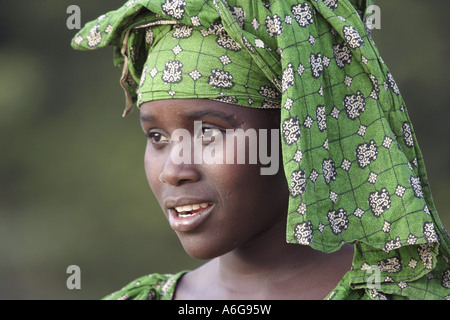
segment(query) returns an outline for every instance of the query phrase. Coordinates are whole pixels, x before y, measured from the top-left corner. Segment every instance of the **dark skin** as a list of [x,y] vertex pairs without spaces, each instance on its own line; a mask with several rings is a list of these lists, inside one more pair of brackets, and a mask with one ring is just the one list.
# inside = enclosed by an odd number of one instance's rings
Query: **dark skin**
[[[205,99],[147,101],[141,105],[141,125],[148,138],[145,156],[145,169],[149,184],[172,227],[177,234],[186,252],[194,258],[211,260],[198,268],[184,275],[178,283],[174,299],[323,299],[336,285],[345,273],[350,270],[353,253],[352,247],[345,247],[333,254],[326,254],[306,246],[285,243],[288,197],[288,189],[280,159],[280,168],[275,175],[260,175],[260,164],[214,164],[174,163],[173,154],[177,141],[171,141],[171,135],[177,128],[184,128],[194,136],[194,121],[203,121],[202,133],[206,136],[226,135],[225,129],[279,129],[279,110],[266,110],[247,108]],[[196,203],[208,203],[208,207],[196,219],[181,217],[175,208]],[[183,224],[191,219],[196,222]],[[210,142],[204,142],[204,147]]]

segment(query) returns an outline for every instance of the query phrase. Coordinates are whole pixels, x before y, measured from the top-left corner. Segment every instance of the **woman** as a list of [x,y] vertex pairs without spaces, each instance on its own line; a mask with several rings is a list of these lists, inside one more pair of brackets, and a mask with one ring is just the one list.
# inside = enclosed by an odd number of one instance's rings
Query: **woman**
[[[212,260],[196,270],[172,275],[153,274],[140,278],[107,298],[120,299],[448,299],[450,295],[449,239],[438,217],[427,182],[424,164],[405,106],[393,77],[382,61],[363,21],[368,1],[209,1],[159,0],[155,1],[129,1],[120,9],[110,12],[87,24],[75,37],[72,44],[76,49],[92,49],[110,45],[115,46],[115,64],[123,64],[122,85],[128,98],[124,115],[130,112],[135,101],[140,109],[141,126],[149,138],[144,161],[150,186],[186,251],[195,258]],[[256,163],[249,156],[254,148],[279,152],[281,167],[272,174],[263,174],[267,160],[261,156]],[[239,140],[244,134],[245,161],[237,162],[237,146],[228,142]],[[274,136],[266,141],[259,138],[280,128],[280,149]],[[250,131],[258,135],[258,145],[252,143]],[[204,162],[206,153],[216,161]]]

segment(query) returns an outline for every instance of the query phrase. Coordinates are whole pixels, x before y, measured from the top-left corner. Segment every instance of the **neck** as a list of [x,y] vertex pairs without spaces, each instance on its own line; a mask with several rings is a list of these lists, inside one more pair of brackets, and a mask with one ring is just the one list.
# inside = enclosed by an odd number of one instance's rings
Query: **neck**
[[176,299],[258,299],[262,300],[271,299],[322,299],[333,289],[344,274],[350,269],[353,252],[352,246],[346,246],[345,250],[330,254],[326,254],[306,246],[295,244],[287,244],[284,237],[285,221],[274,227],[276,231],[265,233],[234,250],[212,260],[186,275],[177,289]]
[[[279,228],[275,228],[273,234],[265,234],[263,239],[259,238],[224,255],[213,260],[221,286],[233,296],[246,295],[252,293],[257,293],[261,295],[270,294],[277,288],[284,287],[294,278],[298,281],[299,277],[303,277],[311,272],[319,260],[324,258],[324,254],[307,246],[286,243],[285,236],[285,223],[281,222]],[[282,228],[283,232],[278,231]]]

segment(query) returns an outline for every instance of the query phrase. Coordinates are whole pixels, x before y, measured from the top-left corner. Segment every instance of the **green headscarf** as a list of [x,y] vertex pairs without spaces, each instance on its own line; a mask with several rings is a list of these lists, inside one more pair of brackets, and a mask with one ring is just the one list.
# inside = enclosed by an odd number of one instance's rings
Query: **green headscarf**
[[[127,96],[126,115],[134,104],[159,99],[194,98],[208,98],[249,107],[280,108],[283,162],[290,193],[286,241],[310,246],[324,252],[334,252],[347,243],[355,244],[353,267],[329,298],[382,298],[390,296],[403,296],[415,299],[450,299],[449,237],[438,217],[427,181],[423,159],[403,100],[393,77],[383,62],[365,26],[364,13],[372,1],[328,0],[241,1],[233,0],[130,0],[119,9],[108,13],[89,23],[74,37],[72,44],[75,49],[89,50],[109,45],[115,46],[115,65],[123,65],[122,83]],[[381,277],[381,287],[371,288],[367,283],[373,275],[368,271],[370,266],[377,266]]]

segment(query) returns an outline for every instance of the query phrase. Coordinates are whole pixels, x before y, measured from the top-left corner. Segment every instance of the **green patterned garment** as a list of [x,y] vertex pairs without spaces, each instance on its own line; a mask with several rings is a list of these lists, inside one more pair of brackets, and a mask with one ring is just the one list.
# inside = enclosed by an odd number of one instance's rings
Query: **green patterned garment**
[[[125,115],[131,111],[133,105],[153,100],[185,98],[209,98],[246,107],[265,108],[279,108],[281,113],[280,127],[284,169],[290,192],[286,238],[288,242],[302,244],[324,252],[338,251],[345,243],[354,243],[355,253],[352,268],[327,298],[332,299],[450,299],[450,239],[438,217],[428,184],[423,160],[405,104],[394,79],[381,58],[364,22],[366,9],[373,1],[355,0],[286,0],[282,1],[192,0],[131,0],[115,11],[109,12],[90,22],[73,38],[72,46],[77,49],[88,50],[111,45],[115,48],[115,64],[123,67],[121,82],[126,94]],[[132,283],[108,298],[170,298],[180,274],[172,276],[154,274]],[[380,284],[371,285],[374,266],[379,272]]]

